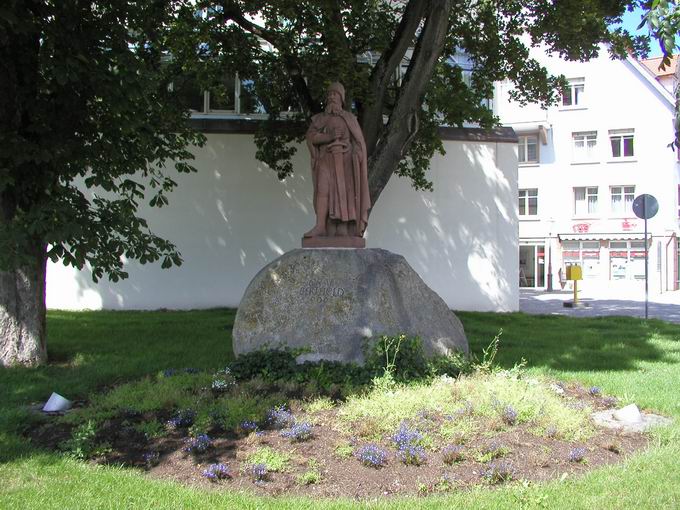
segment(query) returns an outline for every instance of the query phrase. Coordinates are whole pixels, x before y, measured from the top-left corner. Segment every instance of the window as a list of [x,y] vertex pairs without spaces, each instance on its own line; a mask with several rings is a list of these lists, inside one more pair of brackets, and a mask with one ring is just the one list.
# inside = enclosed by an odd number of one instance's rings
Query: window
[[538,189],[534,188],[535,189],[519,189],[519,216],[537,216]]
[[611,198],[611,210],[612,214],[620,216],[633,216],[632,205],[635,194],[635,186],[613,186],[610,188]]
[[538,136],[536,135],[518,136],[518,160],[519,164],[538,163]]
[[[181,102],[194,113],[264,114],[267,112],[254,94],[254,82],[250,79],[240,79],[236,74],[224,73],[220,83],[210,89],[202,91],[193,80],[183,79],[175,80],[170,87],[178,96]],[[296,107],[290,106],[282,108],[282,112],[294,112]]]
[[585,216],[591,216],[597,213],[598,201],[598,187],[576,187],[574,190],[574,216],[578,217]]
[[562,257],[563,261],[562,274],[566,274],[566,267],[572,265],[581,265],[584,279],[597,279],[601,272],[601,253],[599,241],[565,241],[562,242]]
[[567,87],[562,92],[562,107],[570,107],[583,106],[585,97],[585,78],[576,78],[574,79],[570,79]]
[[597,131],[592,131],[590,132],[576,132],[572,133],[573,162],[587,162],[596,160],[597,138]]
[[611,146],[611,154],[612,158],[629,158],[634,156],[634,130],[630,129],[625,130],[610,130],[609,135]]

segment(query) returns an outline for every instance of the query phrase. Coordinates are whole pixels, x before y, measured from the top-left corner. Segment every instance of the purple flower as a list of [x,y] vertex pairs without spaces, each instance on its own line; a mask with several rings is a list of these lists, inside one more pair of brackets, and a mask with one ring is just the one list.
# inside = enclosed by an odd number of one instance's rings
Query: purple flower
[[206,434],[201,434],[193,438],[187,439],[186,444],[184,451],[191,453],[203,453],[213,446],[212,439]]
[[300,442],[308,440],[312,437],[312,427],[310,423],[305,422],[303,423],[294,425],[290,429],[282,430],[280,434],[284,437],[288,438],[295,442]]
[[233,477],[227,465],[220,463],[218,464],[212,464],[206,469],[202,473],[202,475],[212,481],[230,478]]
[[515,425],[517,420],[518,414],[516,410],[512,406],[508,405],[502,410],[501,417],[504,423],[508,425]]
[[377,468],[384,466],[386,464],[388,455],[386,451],[374,444],[368,444],[355,451],[355,457],[361,461],[366,466]]
[[409,428],[406,422],[402,422],[398,430],[391,438],[398,450],[402,450],[407,447],[418,444],[423,438],[422,434],[417,431],[417,430]]
[[585,459],[586,449],[582,447],[575,447],[570,450],[569,455],[569,461],[572,462],[581,462]]
[[427,457],[426,456],[424,448],[420,446],[410,444],[400,449],[397,455],[401,462],[408,465],[415,465],[419,466],[425,462]]
[[191,409],[178,410],[173,417],[166,423],[173,428],[184,428],[188,427],[192,425],[196,416],[196,412]]
[[591,396],[597,396],[601,395],[601,390],[599,387],[595,386],[589,388],[589,392]]
[[463,447],[460,445],[447,445],[442,450],[442,455],[444,463],[450,465],[460,461],[463,459],[462,450],[463,452]]
[[143,456],[144,463],[149,467],[158,465],[159,461],[159,456],[160,458],[159,452],[155,451],[146,452]]
[[512,480],[515,476],[515,472],[510,463],[502,461],[497,462],[491,462],[480,472],[480,476],[491,484],[498,484]]
[[258,425],[254,421],[248,420],[244,420],[246,421],[241,422],[240,427],[243,431],[248,433],[259,430],[258,429]]
[[273,428],[277,429],[281,429],[291,427],[295,424],[295,419],[291,412],[286,409],[285,406],[279,406],[271,409],[267,414],[267,423]]
[[256,483],[265,481],[268,475],[268,471],[266,465],[261,463],[259,464],[255,464],[250,467],[249,471],[251,476]]

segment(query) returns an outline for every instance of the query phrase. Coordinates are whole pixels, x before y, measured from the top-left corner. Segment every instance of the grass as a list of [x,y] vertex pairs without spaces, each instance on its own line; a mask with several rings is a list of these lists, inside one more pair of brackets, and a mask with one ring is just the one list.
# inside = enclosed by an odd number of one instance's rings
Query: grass
[[[235,313],[229,309],[187,312],[49,312],[48,319],[50,366],[35,369],[12,368],[0,371],[0,508],[218,508],[355,508],[357,503],[345,500],[316,501],[300,497],[258,498],[240,493],[208,491],[184,487],[176,483],[149,479],[132,470],[112,467],[96,467],[58,454],[39,451],[19,435],[30,419],[26,404],[45,400],[53,390],[71,399],[83,399],[124,382],[140,383],[144,377],[155,378],[162,369],[192,367],[217,370],[230,361],[230,330]],[[676,469],[680,450],[680,401],[676,396],[680,381],[680,326],[631,318],[578,318],[508,314],[460,313],[473,352],[479,354],[501,327],[504,331],[496,361],[508,369],[525,357],[530,374],[578,381],[585,386],[599,386],[603,392],[674,417],[676,424],[653,434],[651,450],[628,459],[624,464],[599,469],[578,478],[533,485],[513,484],[494,490],[477,489],[422,498],[386,500],[368,503],[369,508],[419,508],[462,507],[480,509],[514,508],[601,509],[680,508],[680,470]]]

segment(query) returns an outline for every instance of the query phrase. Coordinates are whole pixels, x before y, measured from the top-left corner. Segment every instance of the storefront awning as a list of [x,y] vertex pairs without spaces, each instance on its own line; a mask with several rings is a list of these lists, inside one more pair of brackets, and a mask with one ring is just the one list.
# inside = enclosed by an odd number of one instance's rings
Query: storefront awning
[[[558,238],[561,240],[577,240],[581,241],[598,240],[644,240],[645,236],[644,233],[630,232],[618,232],[614,233],[574,233],[558,234]],[[647,237],[652,238],[651,233]]]

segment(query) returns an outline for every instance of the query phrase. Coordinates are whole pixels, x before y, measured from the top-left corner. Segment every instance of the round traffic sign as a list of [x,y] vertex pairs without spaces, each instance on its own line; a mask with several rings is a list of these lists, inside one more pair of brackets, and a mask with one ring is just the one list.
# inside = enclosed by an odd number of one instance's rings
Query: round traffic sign
[[638,218],[643,219],[648,219],[652,218],[657,214],[659,207],[658,202],[654,196],[647,194],[642,194],[635,198],[632,205],[633,211]]

